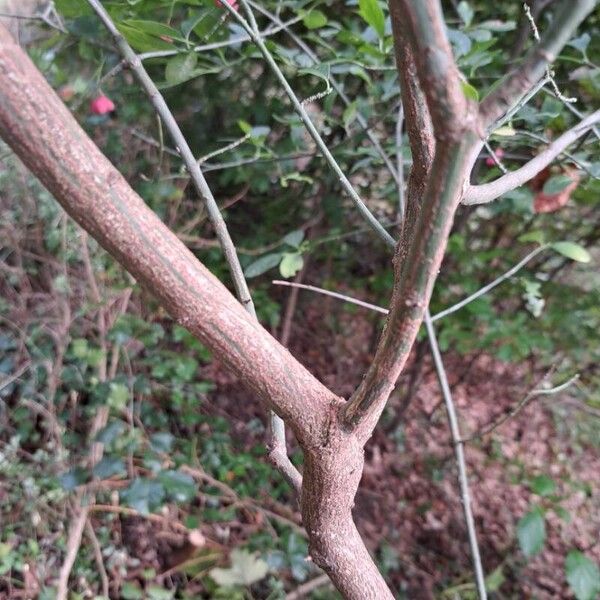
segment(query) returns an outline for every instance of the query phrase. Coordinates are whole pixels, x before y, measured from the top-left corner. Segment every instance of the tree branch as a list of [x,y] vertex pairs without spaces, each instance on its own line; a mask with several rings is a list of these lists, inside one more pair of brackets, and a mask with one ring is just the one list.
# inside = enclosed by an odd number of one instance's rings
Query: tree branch
[[319,444],[326,429],[330,407],[342,402],[302,366],[247,313],[222,284],[212,275],[144,203],[85,133],[30,60],[4,28],[0,28],[0,135],[76,221],[85,229],[139,281],[153,293],[173,317],[206,344],[229,369],[238,374],[266,405],[289,422],[301,444]]
[[[388,319],[372,363],[363,380],[342,412],[342,417],[347,426],[354,428],[360,425],[360,436],[369,437],[405,364],[428,306],[434,281],[440,266],[455,212],[463,193],[464,184],[472,167],[479,145],[475,130],[476,114],[474,103],[468,101],[461,89],[459,76],[445,32],[443,17],[438,0],[392,0],[390,4],[401,24],[416,64],[417,84],[422,88],[432,121],[436,146],[433,162],[424,183],[418,213],[413,227],[405,226],[394,260],[395,284]],[[403,45],[404,38],[397,42]]]
[[510,172],[494,181],[485,184],[470,186],[466,192],[462,203],[468,205],[482,204],[494,200],[509,191],[521,186],[531,179],[546,167],[571,144],[593,127],[596,123],[600,122],[600,110],[597,110],[583,120],[577,125],[564,133],[539,154],[520,168],[514,171]]
[[482,101],[480,107],[480,118],[484,129],[492,123],[499,118],[525,94],[544,75],[546,67],[555,60],[557,56],[578,26],[594,8],[597,0],[564,0],[557,12],[548,30],[540,43],[530,51],[522,64],[503,78],[495,89],[488,94]]

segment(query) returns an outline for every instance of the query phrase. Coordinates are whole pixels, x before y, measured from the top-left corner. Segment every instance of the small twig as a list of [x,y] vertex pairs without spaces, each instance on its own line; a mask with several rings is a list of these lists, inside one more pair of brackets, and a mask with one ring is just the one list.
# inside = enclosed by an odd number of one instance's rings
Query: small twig
[[198,159],[198,164],[201,165],[208,160],[214,157],[222,154],[234,149],[239,146],[245,142],[251,137],[251,133],[247,133],[247,134],[240,138],[223,147],[216,150]]
[[[517,264],[500,276],[485,286],[459,302],[437,313],[431,317],[433,323],[459,310],[471,302],[484,295],[511,277],[521,269],[536,256],[550,246],[546,244],[537,248],[526,256]],[[357,305],[382,314],[388,314],[388,309],[380,306],[363,301],[353,297],[321,288],[316,286],[303,284],[281,280],[273,280],[272,284],[300,288],[336,298],[349,303]]]
[[32,364],[28,361],[21,366],[16,371],[6,378],[0,383],[0,391],[7,387],[16,380],[17,380],[25,373],[31,368]]
[[93,549],[96,565],[100,576],[102,588],[102,597],[108,599],[109,597],[109,581],[102,555],[102,550],[89,517],[85,525],[86,533],[90,540]]
[[273,280],[271,284],[278,285],[299,288],[315,292],[324,295],[330,296],[352,304],[353,304],[387,315],[389,311],[385,308],[339,293],[320,288],[315,286],[282,280]]
[[508,413],[493,421],[482,428],[477,432],[462,440],[463,444],[469,442],[487,435],[501,426],[508,420],[516,416],[529,402],[533,398],[544,395],[553,395],[562,392],[574,383],[579,379],[579,374],[578,373],[562,384],[548,389],[535,389],[531,391]]
[[[577,98],[571,97],[565,97],[560,91],[554,77],[554,73],[548,65],[546,68],[546,78],[551,85],[558,98],[564,103],[573,103],[577,102]],[[535,41],[539,43],[540,41],[540,37],[539,32],[530,8],[528,4],[524,2],[523,7],[524,11],[532,29]]]
[[484,145],[490,156],[496,165],[504,174],[508,173],[507,168],[503,164],[494,151],[487,140],[485,140]]
[[[196,46],[192,49],[193,52],[198,53],[234,46],[250,40],[250,36],[246,34],[242,34],[224,41],[215,42]],[[143,53],[138,56],[141,61],[155,58],[159,58],[173,56],[190,50],[186,48],[172,50],[154,51]],[[268,28],[260,33],[263,38],[272,36],[284,29],[302,20],[303,16],[298,16],[289,20],[274,27]]]
[[248,22],[238,13],[236,9],[227,2],[223,2],[222,5],[248,33],[252,40],[258,47],[267,63],[284,89],[294,108],[325,159],[338,178],[341,184],[363,217],[379,235],[383,239],[388,239],[395,246],[394,240],[371,213],[358,194],[335,159],[313,123],[308,113],[295,93],[265,44],[260,34],[252,9],[246,0],[240,0],[249,18]]
[[66,600],[68,592],[68,582],[71,571],[78,553],[84,528],[88,518],[89,511],[89,507],[81,505],[79,501],[78,511],[75,517],[71,522],[67,539],[66,552],[65,557],[60,569],[58,579],[56,597],[57,600]]
[[317,577],[299,586],[292,592],[286,595],[285,600],[300,600],[307,596],[317,588],[327,585],[331,585],[331,581],[328,575],[324,574]]
[[158,514],[150,513],[142,513],[132,508],[116,505],[93,504],[88,507],[90,512],[106,512],[124,515],[127,516],[136,517],[157,523],[185,534],[189,534],[191,530],[181,523]]

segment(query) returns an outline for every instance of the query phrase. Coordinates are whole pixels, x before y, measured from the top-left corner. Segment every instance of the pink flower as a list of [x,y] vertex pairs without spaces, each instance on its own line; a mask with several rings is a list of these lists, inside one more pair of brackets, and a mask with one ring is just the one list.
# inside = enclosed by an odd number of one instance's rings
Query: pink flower
[[[239,6],[237,0],[226,0],[230,6],[231,6],[237,11]],[[221,0],[214,0],[214,3],[217,8],[221,8],[222,4]]]
[[101,95],[92,100],[90,104],[90,110],[92,114],[103,115],[111,112],[115,110],[115,105],[112,100],[105,96]]
[[[504,155],[505,154],[503,149],[501,148],[497,148],[494,152],[495,157],[499,160],[501,160]],[[492,167],[496,165],[496,162],[492,156],[488,156],[490,157],[487,157],[485,162],[487,166]]]

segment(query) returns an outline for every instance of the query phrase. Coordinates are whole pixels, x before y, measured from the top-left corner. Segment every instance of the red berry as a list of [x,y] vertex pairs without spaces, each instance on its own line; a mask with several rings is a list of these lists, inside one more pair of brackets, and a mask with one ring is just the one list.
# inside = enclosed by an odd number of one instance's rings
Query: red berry
[[115,105],[112,100],[102,94],[90,102],[90,113],[98,115],[103,115],[111,112],[115,110]]

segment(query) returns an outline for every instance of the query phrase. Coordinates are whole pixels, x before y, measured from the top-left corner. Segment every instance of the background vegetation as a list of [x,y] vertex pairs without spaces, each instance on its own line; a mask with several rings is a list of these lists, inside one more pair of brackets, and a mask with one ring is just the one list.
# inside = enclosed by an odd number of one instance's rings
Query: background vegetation
[[[186,331],[173,323],[146,292],[76,227],[5,146],[0,146],[0,596],[54,598],[55,578],[64,559],[71,508],[85,490],[96,492],[91,515],[71,576],[73,599],[101,596],[108,580],[114,598],[284,598],[320,575],[306,558],[307,546],[288,486],[264,460],[264,415],[235,379]],[[476,516],[489,590],[499,598],[596,598],[600,589],[600,450],[600,343],[600,276],[598,269],[600,150],[598,130],[593,130],[537,179],[488,206],[460,208],[431,307],[433,314],[474,292],[543,245],[520,271],[494,290],[437,323],[465,431],[475,434],[528,399],[521,412],[468,447]],[[295,279],[386,306],[393,281],[387,250],[364,228],[256,50],[217,0],[105,2],[126,39],[140,53],[178,50],[178,54],[145,60],[201,163],[242,257],[261,323],[289,344],[291,351],[337,393],[347,396],[361,379],[380,329],[381,315],[324,297],[273,286],[272,278]],[[398,598],[474,598],[446,427],[434,374],[421,341],[371,444],[357,508],[362,531]],[[316,121],[334,154],[372,208],[394,230],[400,218],[397,188],[360,122],[365,119],[389,156],[410,165],[409,148],[397,130],[399,94],[387,8],[383,2],[266,2],[255,5],[271,51]],[[149,103],[115,53],[105,32],[84,1],[57,0],[52,7],[31,5],[32,20],[12,19],[35,62],[97,143],[153,209],[224,282],[227,270],[200,202]],[[594,106],[600,97],[600,23],[598,13],[587,20],[555,64],[557,85],[565,96],[578,98],[567,106],[548,84],[490,140],[500,165],[486,152],[477,164],[480,183],[527,160]],[[533,41],[520,3],[445,2],[448,32],[469,93],[480,96]],[[527,397],[529,390],[559,385],[577,373],[580,378],[559,395]],[[91,470],[86,467],[95,440],[104,443],[104,454]],[[337,597],[327,584],[306,592],[317,600]],[[536,19],[541,30],[553,8],[551,1]],[[108,411],[107,426],[94,430],[99,412]],[[109,97],[115,108],[107,113],[97,101]],[[25,14],[21,2],[12,13]]]

